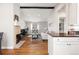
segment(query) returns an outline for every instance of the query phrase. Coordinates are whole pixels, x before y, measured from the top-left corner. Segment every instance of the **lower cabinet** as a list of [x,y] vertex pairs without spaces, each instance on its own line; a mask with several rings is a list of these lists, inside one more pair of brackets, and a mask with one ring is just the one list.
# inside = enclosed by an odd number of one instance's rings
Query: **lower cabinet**
[[49,55],[79,55],[79,37],[56,37],[48,36],[48,51]]
[[65,55],[63,54],[68,55],[74,55],[79,54],[79,37],[60,37],[62,38],[58,37],[60,38],[53,38],[53,54],[54,54]]
[[53,55],[53,37],[52,37],[48,35],[48,51],[49,55]]

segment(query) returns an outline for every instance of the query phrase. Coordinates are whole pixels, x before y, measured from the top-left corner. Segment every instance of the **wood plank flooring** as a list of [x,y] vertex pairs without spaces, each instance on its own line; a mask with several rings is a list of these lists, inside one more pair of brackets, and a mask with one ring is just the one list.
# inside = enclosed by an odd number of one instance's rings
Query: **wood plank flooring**
[[24,38],[25,42],[20,48],[14,49],[7,49],[9,50],[5,49],[1,50],[0,53],[2,55],[48,55],[48,42],[47,41],[43,41],[40,39],[35,39],[37,40],[33,39],[32,41],[31,37],[26,37]]

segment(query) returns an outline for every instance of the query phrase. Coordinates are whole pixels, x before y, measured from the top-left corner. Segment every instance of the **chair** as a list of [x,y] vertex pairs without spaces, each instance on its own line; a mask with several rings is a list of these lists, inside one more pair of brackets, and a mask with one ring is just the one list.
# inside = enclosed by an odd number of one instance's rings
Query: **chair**
[[0,32],[0,51],[1,49],[1,41],[3,36],[3,32]]

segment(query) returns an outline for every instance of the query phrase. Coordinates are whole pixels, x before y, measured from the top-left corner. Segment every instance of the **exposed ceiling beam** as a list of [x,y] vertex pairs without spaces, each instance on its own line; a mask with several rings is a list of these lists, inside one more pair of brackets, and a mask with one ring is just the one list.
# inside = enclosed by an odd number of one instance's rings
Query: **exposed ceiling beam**
[[42,7],[38,6],[40,7],[34,6],[30,7],[32,6],[20,6],[21,9],[54,9],[56,7]]

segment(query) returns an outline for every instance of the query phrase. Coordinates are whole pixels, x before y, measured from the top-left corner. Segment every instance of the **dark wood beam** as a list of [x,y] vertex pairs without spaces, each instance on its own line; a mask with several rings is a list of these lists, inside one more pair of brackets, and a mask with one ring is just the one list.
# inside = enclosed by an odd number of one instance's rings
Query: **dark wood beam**
[[25,6],[20,6],[21,9],[54,9],[56,7],[39,7],[35,6],[33,7],[29,6],[31,7]]

